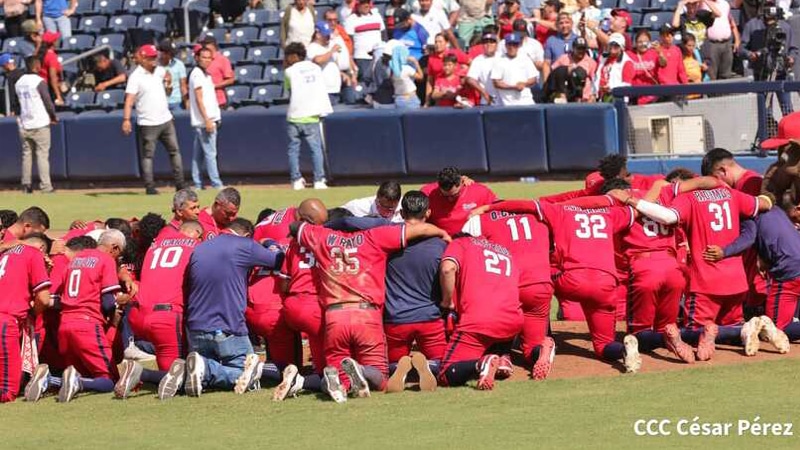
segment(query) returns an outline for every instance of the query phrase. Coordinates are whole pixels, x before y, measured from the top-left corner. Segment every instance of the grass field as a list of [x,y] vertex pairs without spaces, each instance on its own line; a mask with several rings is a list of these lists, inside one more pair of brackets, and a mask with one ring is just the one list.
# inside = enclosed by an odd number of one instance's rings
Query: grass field
[[[493,392],[479,392],[470,388],[440,389],[435,393],[374,394],[372,399],[352,400],[343,406],[308,395],[280,404],[271,403],[269,390],[238,396],[228,393],[208,393],[199,399],[177,398],[161,404],[145,390],[126,402],[116,401],[109,395],[80,395],[72,404],[60,405],[51,396],[36,404],[18,403],[0,406],[0,449],[74,448],[79,449],[146,448],[180,449],[287,448],[310,449],[323,448],[606,449],[720,448],[725,449],[800,449],[799,431],[792,437],[737,436],[737,421],[760,418],[760,422],[800,422],[798,378],[800,360],[795,358],[742,365],[697,367],[679,371],[585,378],[555,379],[542,382],[501,382]],[[63,192],[50,196],[3,192],[0,208],[21,209],[36,203],[50,212],[54,230],[65,230],[72,219],[140,216],[149,210],[167,215],[171,193],[154,197],[141,196],[140,191]],[[280,208],[319,192],[292,192],[286,188],[244,188],[242,215],[252,219],[262,207]],[[549,182],[536,184],[500,183],[490,185],[502,198],[531,197],[573,188],[581,183]],[[677,435],[676,423],[683,418],[691,422],[697,416],[700,422],[733,422],[730,437],[693,437]],[[634,434],[634,423],[640,419],[671,419],[669,437],[639,437]],[[330,206],[336,206],[351,198],[374,193],[375,186],[334,188],[319,195]],[[203,204],[208,204],[214,191],[202,192]]]

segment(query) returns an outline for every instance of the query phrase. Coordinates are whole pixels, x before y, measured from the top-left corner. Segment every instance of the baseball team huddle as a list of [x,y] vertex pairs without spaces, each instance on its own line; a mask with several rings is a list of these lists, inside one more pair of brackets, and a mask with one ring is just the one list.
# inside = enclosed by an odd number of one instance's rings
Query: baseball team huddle
[[[398,392],[415,382],[423,392],[476,380],[476,388],[487,391],[521,365],[535,381],[548,378],[557,349],[550,328],[551,300],[557,297],[560,319],[587,321],[595,356],[635,374],[643,364],[639,353],[666,347],[681,364],[712,359],[716,344],[741,345],[748,356],[756,355],[763,340],[784,354],[800,336],[797,309],[800,292],[800,210],[790,188],[740,166],[728,151],[714,148],[703,160],[702,177],[680,168],[663,177],[628,173],[625,158],[614,154],[603,158],[582,189],[531,200],[498,200],[492,190],[450,167],[442,169],[434,182],[403,194],[397,181],[382,182],[376,195],[330,209],[313,197],[291,208],[262,211],[256,224],[237,217],[241,199],[235,188],[222,188],[211,207],[201,209],[196,192],[181,189],[174,196],[170,221],[151,213],[137,220],[76,221],[62,239],[48,239],[49,218],[41,208],[30,207],[3,228],[0,253],[0,400],[10,402],[21,396],[33,403],[56,389],[59,402],[71,402],[81,391],[110,392],[122,400],[149,383],[162,401],[178,394],[197,397],[207,390],[231,390],[240,394],[274,384],[273,400],[282,401],[304,391],[323,392],[339,403],[377,391]],[[140,350],[132,357],[131,348],[154,353],[158,369],[143,368]],[[265,340],[266,361],[254,352],[253,341]],[[617,341],[616,322],[627,322],[627,333]],[[304,340],[312,363],[304,367]]]

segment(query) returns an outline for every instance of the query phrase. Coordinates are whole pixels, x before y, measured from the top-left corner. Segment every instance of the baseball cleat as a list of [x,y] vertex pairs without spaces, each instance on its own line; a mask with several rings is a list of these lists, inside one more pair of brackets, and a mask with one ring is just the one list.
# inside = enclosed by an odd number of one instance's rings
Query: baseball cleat
[[329,189],[327,185],[326,180],[323,180],[319,181],[315,181],[312,187],[316,190],[324,190]]
[[129,345],[125,348],[123,356],[127,360],[139,361],[140,362],[153,361],[157,358],[153,355],[143,351],[136,346],[133,338],[129,338]]
[[290,364],[283,371],[283,376],[282,381],[276,388],[273,393],[273,401],[284,401],[288,396],[295,397],[303,389],[304,376],[299,375],[297,366]]
[[636,373],[640,370],[642,363],[641,357],[638,348],[638,340],[634,335],[630,334],[625,336],[623,341],[625,352],[623,358],[623,362],[627,373]]
[[366,379],[365,378],[361,367],[353,358],[344,358],[341,363],[342,370],[347,374],[350,379],[350,389],[349,393],[361,398],[370,397],[370,389]]
[[424,354],[417,352],[411,353],[411,361],[413,368],[417,371],[419,378],[419,385],[420,391],[427,391],[431,392],[436,390],[437,386],[437,380],[430,368],[428,361]]
[[698,343],[696,355],[698,361],[707,361],[711,359],[715,352],[715,340],[718,334],[718,328],[716,324],[712,323],[709,323],[704,326],[704,329],[700,336]]
[[37,402],[47,390],[49,386],[49,366],[46,364],[40,364],[36,366],[31,379],[26,386],[24,392],[25,400],[29,402]]
[[689,345],[682,341],[680,331],[676,324],[668,324],[664,330],[664,339],[667,349],[680,359],[682,361],[690,364],[695,362],[695,357],[693,349]]
[[761,330],[761,317],[753,317],[742,326],[740,333],[741,340],[744,347],[745,355],[748,356],[754,356],[757,354],[760,345],[759,334]]
[[263,372],[263,366],[258,355],[253,353],[247,355],[242,373],[237,380],[234,388],[234,392],[241,395],[250,390],[256,390],[260,389],[260,380],[261,372]]
[[544,341],[542,342],[539,356],[533,366],[531,373],[531,377],[535,380],[541,381],[547,378],[552,368],[554,360],[556,347],[554,340],[550,337],[546,337]]
[[305,189],[306,184],[305,179],[301,178],[292,182],[292,186],[293,190],[301,190]]
[[387,392],[391,393],[394,392],[401,392],[405,389],[406,377],[413,367],[411,357],[407,355],[400,358],[397,364],[397,368],[388,380],[387,387]]
[[74,366],[70,366],[63,372],[62,379],[62,385],[59,391],[58,398],[58,402],[67,403],[73,399],[81,389],[81,384],[80,375]]
[[206,366],[205,361],[197,352],[192,352],[187,356],[186,363],[186,371],[187,371],[185,387],[186,395],[192,397],[199,397],[202,393],[203,387],[202,383],[205,375]]
[[183,359],[176,359],[171,365],[165,376],[160,380],[157,393],[159,400],[165,400],[175,396],[184,383],[186,363]]
[[509,355],[505,354],[500,356],[498,367],[496,374],[496,379],[501,380],[509,378],[513,375],[514,368]]
[[347,396],[341,383],[339,377],[339,370],[333,366],[326,366],[323,372],[323,377],[322,390],[327,393],[336,403],[345,403],[347,400]]
[[131,360],[123,360],[121,366],[120,377],[114,388],[114,394],[116,398],[125,399],[129,396],[132,390],[137,387],[140,381],[143,368],[138,362]]
[[499,364],[500,356],[491,354],[483,356],[479,362],[477,367],[479,376],[477,385],[477,389],[482,390],[492,390],[494,386],[495,377]]
[[788,337],[785,332],[778,328],[768,316],[761,316],[760,320],[761,322],[761,330],[758,336],[770,343],[779,353],[784,354],[789,353],[791,346]]

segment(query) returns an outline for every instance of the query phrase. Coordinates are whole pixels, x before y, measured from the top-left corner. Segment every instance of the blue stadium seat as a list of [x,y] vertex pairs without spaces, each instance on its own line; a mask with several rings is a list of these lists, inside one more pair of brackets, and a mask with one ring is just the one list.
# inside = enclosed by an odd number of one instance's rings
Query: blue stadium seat
[[263,79],[268,83],[282,83],[284,79],[284,73],[282,68],[275,66],[265,66],[263,74]]
[[650,9],[656,9],[664,11],[669,11],[674,12],[677,7],[679,3],[679,0],[651,0],[650,5]]
[[95,40],[94,36],[88,35],[74,35],[69,38],[63,39],[61,41],[61,50],[73,51],[77,51],[81,52],[88,49],[92,48],[95,44]]
[[123,89],[112,89],[110,90],[103,91],[96,94],[95,102],[99,105],[103,107],[111,109],[115,109],[119,108],[124,104],[124,100],[125,94]]
[[138,28],[155,31],[161,33],[167,33],[167,18],[166,14],[157,13],[141,16],[138,22]]
[[5,53],[21,53],[22,51],[19,44],[23,41],[23,37],[15,37],[11,38],[6,38],[3,42],[2,51]]
[[607,9],[607,8],[611,9],[615,8],[617,4],[617,0],[596,0],[596,2],[594,2],[594,6],[595,6],[599,9]]
[[658,30],[663,24],[670,23],[673,16],[673,12],[665,11],[658,11],[654,12],[648,12],[643,14],[642,23],[641,22],[642,27],[648,28],[652,30]]
[[95,34],[99,34],[106,28],[108,24],[108,20],[105,16],[99,15],[95,15],[91,16],[86,16],[81,18],[79,28],[80,32]]
[[650,0],[619,0],[618,7],[625,9],[631,12],[642,12],[649,9]]
[[[67,169],[70,180],[81,179],[138,178],[140,174],[135,132],[127,136],[119,132],[120,115],[106,114],[101,116],[81,115],[64,121],[66,136],[66,152],[69,163]],[[103,151],[97,151],[97,142],[105,143]]]
[[268,45],[280,45],[280,31],[279,27],[266,27],[261,30],[258,40]]
[[241,85],[234,85],[232,86],[228,86],[225,90],[226,96],[229,104],[234,106],[238,106],[244,100],[250,98],[250,87]]
[[265,9],[256,9],[254,10],[249,10],[244,13],[242,17],[242,24],[249,26],[262,26],[276,23],[271,21],[273,16],[273,11],[269,11]]
[[94,6],[94,13],[101,14],[110,16],[119,13],[123,12],[122,4],[122,0],[97,0]]
[[125,35],[117,33],[118,34],[105,34],[97,37],[96,45],[109,45],[115,52],[120,53],[124,53],[125,47]]
[[141,14],[150,8],[151,2],[150,0],[124,0],[123,5],[123,11],[129,14]]
[[245,47],[227,47],[223,49],[222,48],[221,53],[230,60],[231,63],[235,65],[245,59],[246,50]]
[[67,94],[64,98],[66,105],[71,109],[80,111],[86,108],[86,107],[94,105],[95,93],[91,91],[81,91]]
[[2,38],[6,36],[6,32],[5,21],[0,21],[0,45],[2,42]]
[[72,14],[78,17],[81,17],[85,15],[89,15],[94,14],[93,9],[93,2],[90,0],[85,0],[83,1],[78,1],[77,3],[75,12]]
[[180,2],[179,0],[153,0],[151,7],[153,11],[165,13],[170,13],[175,9],[179,8]]
[[328,161],[331,174],[335,177],[340,176],[345,177],[362,176],[366,177],[407,175],[402,122],[402,113],[390,110],[369,110],[333,114],[326,119],[324,123],[326,150],[331,156]]
[[739,25],[743,25],[741,24],[742,16],[742,11],[741,9],[737,9],[731,8],[730,13],[733,20],[735,24]]
[[503,108],[491,108],[483,111],[483,121],[490,173],[494,175],[529,173],[529,174],[546,172],[548,168],[547,161],[547,144],[545,136],[545,108],[537,106],[531,107]]
[[633,26],[630,28],[636,28],[640,26],[642,19],[642,14],[640,13],[629,13],[631,17]]
[[433,108],[404,112],[403,117],[403,127],[408,175],[436,175],[442,167],[453,166],[459,167],[464,173],[476,174],[488,172],[488,165],[481,113],[478,109],[457,110],[446,108]]
[[254,103],[259,104],[267,104],[272,103],[277,99],[283,98],[282,86],[276,84],[266,85],[253,86],[250,97],[251,102],[244,102],[250,104]]
[[114,31],[124,33],[131,29],[135,28],[137,23],[138,16],[134,15],[127,14],[111,17],[109,20],[108,27]]
[[231,30],[231,43],[238,45],[247,45],[250,41],[254,41],[258,39],[259,31],[258,27],[243,27]]
[[[610,104],[571,104],[567,105],[548,105],[546,115],[548,162],[550,171],[594,170],[598,160],[609,154],[618,153],[619,147],[616,109]],[[576,124],[581,124],[576,130]]]
[[[225,42],[225,34],[226,30],[222,28],[216,28],[214,29],[205,30],[202,34],[204,36],[211,36],[215,38],[218,44]],[[202,37],[198,39],[198,40],[202,40]]]
[[250,47],[247,51],[247,60],[256,63],[261,63],[266,64],[277,57],[278,52],[278,48],[273,46],[258,46],[256,47]]
[[240,66],[235,69],[235,77],[237,82],[242,83],[262,81],[263,68],[259,65],[246,65],[244,66]]

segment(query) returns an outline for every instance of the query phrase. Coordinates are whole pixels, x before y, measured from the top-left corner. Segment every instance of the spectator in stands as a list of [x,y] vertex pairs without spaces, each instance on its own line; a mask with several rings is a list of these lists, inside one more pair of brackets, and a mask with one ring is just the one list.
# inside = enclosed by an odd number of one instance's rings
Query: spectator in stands
[[[458,0],[432,0],[432,8],[441,10],[448,19],[451,29],[455,29],[458,20],[459,12],[461,8]],[[410,11],[413,13],[419,13],[422,7],[420,0],[412,0]]]
[[[313,41],[307,48],[307,56],[309,60],[320,66],[324,83],[332,105],[340,103],[343,80],[343,75],[339,68],[338,62],[338,58],[346,56],[346,49],[343,49],[341,45],[332,41],[331,36],[333,31],[328,22],[320,21],[316,25],[316,29]],[[354,85],[356,82],[355,77],[348,77],[348,81]]]
[[[528,28],[528,23],[523,19],[519,19],[514,22],[513,27],[514,32],[520,35],[522,42],[519,51],[520,55],[527,57],[533,61],[538,73],[544,68],[544,50],[542,45],[536,39],[529,37]],[[502,40],[499,47],[499,53],[503,56],[506,52],[504,43]]]
[[478,56],[473,59],[468,71],[466,82],[469,85],[479,93],[481,99],[480,104],[485,105],[489,105],[494,104],[497,94],[491,75],[492,71],[497,59],[496,56],[498,46],[497,35],[488,33],[482,36],[483,54]]
[[687,79],[685,69],[683,62],[683,56],[680,48],[674,45],[674,33],[678,31],[669,24],[664,24],[660,30],[660,44],[654,48],[658,54],[658,68],[657,72],[659,84],[664,85],[687,84]]
[[235,83],[235,75],[230,60],[218,50],[217,40],[212,36],[206,36],[203,41],[203,47],[211,50],[214,56],[211,64],[206,71],[212,78],[215,84],[216,94],[219,106],[224,109],[227,104],[227,98],[225,92],[225,88]]
[[542,3],[541,11],[534,20],[535,25],[534,34],[536,39],[544,46],[549,38],[557,34],[557,21],[563,4],[557,0],[548,0]]
[[444,72],[444,58],[448,55],[452,55],[456,56],[457,64],[465,67],[464,73],[468,67],[470,61],[468,55],[458,49],[452,49],[448,47],[448,42],[444,33],[441,33],[435,37],[432,51],[428,51],[427,66],[425,100],[425,104],[428,105],[434,87],[438,78]]
[[377,12],[372,10],[370,0],[358,0],[356,11],[345,20],[344,25],[346,33],[352,37],[353,43],[353,58],[355,62],[358,81],[364,81],[369,83],[368,73],[373,59],[370,53],[383,38],[382,33],[385,29],[384,21]]
[[[491,24],[484,27],[483,31],[480,35],[476,34],[474,35],[468,51],[468,56],[471,60],[478,56],[484,54],[484,45],[482,41],[484,35],[491,34],[496,36],[499,32],[499,28],[496,24]],[[499,46],[498,49],[499,52]]]
[[23,40],[18,41],[18,53],[26,58],[39,53],[40,48],[42,44],[40,30],[41,32],[41,28],[33,19],[27,19],[22,24]]
[[394,21],[394,14],[397,9],[404,9],[410,12],[411,10],[411,6],[407,4],[406,0],[390,0],[384,12],[384,20],[386,28],[387,36],[393,36],[394,28],[395,28]]
[[571,102],[593,102],[595,98],[593,87],[597,64],[589,54],[588,44],[584,38],[578,37],[573,43],[571,52],[560,56],[552,65],[552,71],[547,78],[544,91],[547,98],[556,103]]
[[515,21],[520,20],[524,20],[524,15],[520,10],[520,0],[505,0],[503,6],[503,10],[498,14],[497,23],[500,28],[499,35],[500,39],[504,39],[506,35],[510,34],[516,31],[513,26]]
[[613,33],[609,36],[608,45],[608,55],[601,57],[595,80],[595,89],[598,101],[611,103],[613,101],[612,90],[618,87],[630,86],[632,82],[634,73],[633,63],[625,52],[625,37],[621,34],[617,33]]
[[587,25],[590,21],[599,22],[602,18],[601,11],[589,0],[577,0],[578,9],[572,14],[573,32],[574,33],[585,38],[590,48],[594,49],[598,48],[597,35],[588,28]]
[[35,9],[37,24],[40,29],[43,25],[46,31],[59,32],[64,39],[66,39],[72,36],[71,24],[69,18],[76,11],[78,4],[78,0],[69,0],[69,4],[64,0],[35,0]]
[[217,131],[221,118],[221,112],[214,91],[214,83],[207,70],[213,60],[211,49],[201,48],[195,56],[198,65],[192,70],[188,85],[191,124],[195,132],[191,172],[195,188],[199,190],[203,188],[201,168],[205,167],[212,186],[217,189],[222,189],[224,186],[219,174],[217,163]]
[[391,73],[394,95],[395,108],[400,110],[411,109],[416,109],[420,107],[420,101],[416,92],[416,82],[422,81],[424,76],[423,72],[418,60],[410,55],[409,49],[401,42],[396,40],[390,40],[384,48],[383,53],[389,60],[388,62]]
[[418,61],[422,58],[426,46],[428,41],[428,34],[424,27],[418,23],[416,23],[409,12],[403,9],[400,9],[395,12],[395,26],[393,38],[399,41],[408,48],[410,56],[414,58]]
[[0,54],[0,66],[3,69],[8,88],[10,108],[6,115],[19,116],[20,110],[19,100],[16,93],[15,86],[16,82],[24,75],[24,71],[20,68],[17,67],[14,57],[8,53]]
[[[658,41],[651,43],[649,30],[644,29],[638,31],[635,36],[635,49],[627,54],[633,62],[634,74],[631,84],[634,86],[654,86],[659,84],[658,78],[659,62],[659,54],[657,50],[660,44]],[[643,96],[629,100],[631,103],[641,105],[653,102],[657,100],[657,96]]]
[[[720,16],[720,12],[713,1],[709,0],[681,0],[678,4],[674,13],[672,21],[672,28],[680,29],[683,37],[690,33],[696,38],[697,46],[701,48],[706,39],[707,29],[713,25],[715,18]],[[701,9],[701,5],[704,6],[709,9]]]
[[442,33],[453,48],[460,49],[460,46],[451,26],[450,21],[443,8],[439,7],[433,7],[433,0],[418,0],[418,12],[412,15],[414,22],[418,23],[424,27],[428,34],[428,45],[434,44],[435,36]]
[[157,66],[158,51],[154,45],[143,45],[138,51],[139,66],[131,73],[126,86],[122,128],[123,134],[128,135],[132,132],[131,117],[134,104],[137,112],[137,131],[140,160],[147,195],[157,195],[153,175],[153,160],[157,142],[161,142],[169,155],[175,187],[179,190],[184,188],[184,182],[182,164],[173,118],[168,106],[167,97],[172,87],[171,75],[162,67]]
[[538,82],[538,72],[535,67],[533,61],[519,53],[522,40],[518,33],[511,33],[505,37],[506,54],[498,58],[491,74],[491,78],[497,93],[498,104],[502,106],[513,106],[534,105],[534,100],[530,88]]
[[293,189],[298,190],[304,189],[306,183],[300,171],[299,156],[302,142],[306,143],[311,151],[314,174],[314,189],[327,189],[324,167],[324,160],[322,146],[320,118],[333,112],[325,87],[320,67],[307,59],[306,49],[301,43],[291,43],[284,49],[285,57],[284,65],[285,69],[284,88],[289,94],[290,101],[287,115],[289,144],[288,153],[289,157],[290,177]]
[[571,16],[567,13],[562,12],[558,14],[557,25],[557,33],[547,39],[545,46],[545,68],[544,75],[547,76],[547,65],[552,64],[563,55],[570,52],[574,41],[577,37],[573,30],[573,21]]
[[444,57],[443,72],[436,80],[431,97],[436,106],[445,107],[464,107],[464,101],[459,101],[462,94],[462,77],[457,74],[456,70],[458,63],[458,58],[453,54],[449,54]]
[[159,65],[165,68],[170,73],[172,81],[172,88],[170,96],[168,98],[168,102],[170,110],[175,110],[181,108],[187,109],[188,103],[188,93],[189,95],[188,81],[186,68],[182,61],[175,57],[177,53],[177,48],[171,39],[164,39],[159,42],[158,50],[160,51],[159,61]]
[[719,13],[712,25],[706,29],[706,39],[701,47],[704,60],[708,62],[708,74],[712,80],[732,78],[736,75],[732,71],[734,51],[738,52],[741,44],[738,26],[734,21],[730,13],[731,7],[727,0],[707,0],[714,4]]
[[40,49],[37,56],[42,62],[39,75],[47,82],[51,95],[56,105],[59,106],[64,104],[61,91],[61,82],[63,78],[63,69],[55,49],[56,44],[61,36],[58,32],[47,31],[42,36]]
[[95,92],[101,92],[108,89],[123,88],[127,78],[127,74],[124,67],[118,59],[111,60],[106,52],[101,52],[94,57],[94,67],[92,71],[95,79]]
[[329,9],[324,13],[323,18],[325,21],[329,23],[333,30],[332,40],[341,39],[347,49],[348,54],[352,56],[354,48],[352,39],[351,38],[344,27],[340,22],[339,18],[335,11],[336,10]]
[[374,56],[374,60],[370,68],[369,76],[372,80],[368,90],[369,94],[366,99],[367,103],[371,105],[373,109],[395,109],[393,82],[389,65],[391,59],[391,55],[384,55],[384,49],[388,44],[379,43],[373,51]]
[[49,154],[51,139],[50,125],[58,122],[54,107],[45,80],[38,75],[42,64],[36,56],[28,56],[25,61],[27,72],[15,83],[15,90],[20,103],[20,131],[22,143],[22,173],[21,182],[24,193],[32,193],[32,158],[35,153],[40,181],[40,188],[44,194],[54,192],[50,179]]
[[308,0],[295,0],[293,4],[287,7],[282,18],[280,31],[281,45],[284,47],[293,42],[298,42],[306,46],[310,44],[314,32],[316,20],[316,12],[312,6],[308,4]]
[[4,14],[5,33],[7,37],[18,37],[23,35],[22,30],[22,23],[28,18],[28,6],[31,2],[31,0],[0,0],[0,4],[3,8]]
[[237,19],[243,15],[250,2],[247,0],[211,0],[210,7],[212,13],[209,19],[212,24],[215,22],[215,15],[220,16],[224,22],[230,24],[234,23]]
[[[687,77],[687,83],[699,83],[710,80],[706,73],[708,66],[703,61],[699,50],[696,45],[696,38],[691,34],[684,34],[681,49],[683,56],[683,62]],[[686,98],[699,98],[700,94],[693,96],[689,96]]]
[[491,16],[491,8],[492,0],[460,0],[460,14],[458,20],[457,34],[462,43],[470,43],[474,34],[481,33],[484,27],[494,22]]
[[605,50],[608,46],[610,35],[615,33],[619,33],[625,37],[625,48],[631,48],[633,44],[628,33],[629,28],[633,26],[633,20],[629,12],[623,9],[617,8],[611,10],[607,29],[603,29],[601,22],[591,20],[587,20],[586,25],[588,29],[596,35],[598,47],[601,51]]

